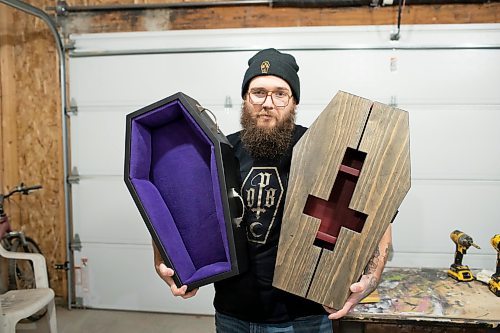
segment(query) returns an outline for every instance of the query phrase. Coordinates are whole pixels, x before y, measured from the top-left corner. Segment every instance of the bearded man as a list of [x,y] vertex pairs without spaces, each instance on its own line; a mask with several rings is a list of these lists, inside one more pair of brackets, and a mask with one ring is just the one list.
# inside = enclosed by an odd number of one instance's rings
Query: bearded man
[[[274,49],[265,49],[254,55],[249,61],[242,85],[241,131],[228,136],[240,165],[241,187],[240,193],[246,206],[243,224],[246,228],[249,257],[249,270],[241,274],[215,283],[216,329],[218,333],[269,332],[296,332],[332,333],[331,319],[340,318],[376,287],[382,271],[390,242],[390,228],[379,245],[380,251],[376,251],[365,274],[360,281],[351,286],[351,295],[343,308],[337,311],[273,287],[272,283],[291,160],[293,147],[305,132],[307,128],[295,124],[295,113],[300,100],[300,83],[298,75],[299,66],[293,56]],[[174,295],[188,298],[196,295],[196,289],[186,293],[186,286],[176,287],[172,279],[174,271],[163,264],[155,248],[155,264],[157,272],[169,285]]]

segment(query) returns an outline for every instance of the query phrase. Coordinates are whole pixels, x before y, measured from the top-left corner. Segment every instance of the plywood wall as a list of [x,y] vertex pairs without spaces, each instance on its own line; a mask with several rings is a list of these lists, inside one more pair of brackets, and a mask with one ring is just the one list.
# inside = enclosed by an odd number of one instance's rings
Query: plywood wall
[[[22,182],[29,185],[41,184],[43,189],[28,196],[13,196],[6,208],[11,215],[11,225],[16,230],[22,230],[37,242],[46,257],[50,276],[51,284],[58,296],[65,296],[66,291],[65,272],[52,269],[55,263],[63,263],[66,259],[64,209],[62,143],[59,68],[54,40],[44,22],[35,17],[0,4],[0,49],[1,59],[0,68],[1,96],[0,111],[2,124],[1,129],[1,170],[0,187],[3,192]],[[49,5],[52,1],[30,1],[35,5]]]
[[[15,228],[23,230],[40,244],[49,264],[51,285],[58,295],[66,299],[66,284],[64,271],[57,271],[52,268],[55,263],[64,263],[66,255],[64,212],[62,135],[60,95],[59,66],[53,37],[43,21],[30,15],[0,4],[0,189],[4,191],[22,181],[28,184],[43,184],[43,190],[27,197],[17,198],[7,207],[12,215],[12,223]],[[368,7],[346,8],[276,8],[249,5],[241,6],[173,10],[169,9],[89,12],[73,13],[59,20],[63,33],[193,29],[305,26],[396,24],[397,7],[373,8]],[[500,23],[500,3],[495,3],[462,5],[405,6],[402,24],[463,23]],[[67,0],[69,6],[90,5],[168,3],[183,2],[179,0]],[[55,0],[24,0],[41,9],[55,5]],[[189,0],[193,2],[201,2],[210,0]]]

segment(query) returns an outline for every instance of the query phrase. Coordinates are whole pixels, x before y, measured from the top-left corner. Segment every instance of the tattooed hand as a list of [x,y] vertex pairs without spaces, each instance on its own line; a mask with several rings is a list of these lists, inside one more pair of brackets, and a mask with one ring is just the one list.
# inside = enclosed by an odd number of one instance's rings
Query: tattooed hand
[[371,293],[375,289],[378,284],[378,278],[373,274],[366,274],[361,277],[360,281],[355,283],[350,286],[350,290],[352,293],[347,300],[342,309],[338,310],[325,306],[324,307],[326,311],[331,314],[327,317],[332,320],[338,319],[344,316],[356,305],[363,299]]
[[372,256],[365,269],[364,275],[362,275],[360,280],[350,286],[350,290],[352,293],[346,301],[342,309],[338,310],[325,306],[324,309],[331,314],[327,317],[332,320],[338,319],[344,316],[363,299],[376,289],[389,254],[389,250],[392,239],[391,227],[389,226]]

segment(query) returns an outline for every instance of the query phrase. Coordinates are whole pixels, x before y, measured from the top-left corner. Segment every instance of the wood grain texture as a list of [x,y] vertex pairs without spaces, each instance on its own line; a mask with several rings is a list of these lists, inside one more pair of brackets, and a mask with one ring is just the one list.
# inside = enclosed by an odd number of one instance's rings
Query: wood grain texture
[[[0,180],[0,191],[4,193],[13,186],[15,181],[19,178],[18,155],[18,129],[17,123],[18,97],[16,91],[16,59],[14,38],[15,36],[14,17],[13,19],[14,10],[1,5],[0,10],[0,91],[1,145],[2,157],[0,161],[2,172],[2,177]],[[9,202],[5,202],[5,209],[10,215],[11,219],[20,219],[20,213],[17,203],[17,198],[12,198],[12,204]]]
[[[357,147],[362,131],[370,110],[371,101],[342,92],[339,92],[329,104],[295,146],[293,152],[292,163],[286,200],[273,284],[274,286],[298,295],[305,296],[314,271],[321,252],[320,248],[312,245],[321,221],[303,214],[304,207],[309,194],[328,200],[330,193],[344,154],[346,147]],[[327,140],[340,132],[347,133],[336,140]],[[339,110],[353,110],[353,112],[339,112]]]
[[325,251],[321,257],[311,288],[308,298],[337,309],[342,307],[349,294],[349,286],[358,280],[410,187],[409,130],[408,113],[379,103],[374,103],[358,150],[368,153],[350,205],[351,209],[365,213],[368,217],[361,233],[357,233],[343,228],[339,238],[343,240],[337,243],[334,252]]
[[[409,129],[407,112],[342,92],[339,92],[294,148],[291,171],[273,284],[276,287],[337,309],[342,307],[349,294],[349,286],[360,277],[374,250],[410,187]],[[347,146],[367,153],[349,208],[368,215],[361,234],[342,227],[334,250],[321,249],[313,244],[317,229],[310,227],[312,218],[302,213],[306,198],[311,194],[326,200],[329,195]],[[314,219],[314,225],[319,227],[319,220]],[[312,235],[302,235],[303,231]],[[303,254],[306,258],[297,258]]]
[[[14,229],[23,231],[37,242],[46,258],[50,279],[50,284],[57,296],[66,297],[66,272],[54,270],[54,264],[66,262],[66,244],[64,210],[62,143],[59,67],[58,58],[53,37],[45,23],[41,20],[33,16],[2,4],[0,8],[0,24],[7,24],[9,30],[0,36],[0,48],[9,52],[2,51],[0,77],[2,84],[2,144],[4,151],[4,158],[1,163],[12,171],[4,172],[1,182],[4,187],[11,188],[22,181],[28,185],[41,184],[44,188],[28,196],[18,196],[11,198],[17,202],[6,208],[12,218],[11,223]],[[27,2],[40,8],[54,4],[52,0],[32,1]]]
[[[190,9],[166,9],[144,10],[83,12],[73,13],[59,19],[64,34],[81,33],[173,30],[274,27],[327,26],[370,25],[384,25],[397,24],[398,6],[376,7],[314,8],[290,8],[249,5],[247,6],[232,6]],[[480,4],[418,5],[405,5],[402,15],[404,24],[441,24],[496,23],[500,22],[500,3],[486,3]],[[168,0],[160,1],[152,1],[85,0],[75,1],[69,5],[93,5],[172,2]]]

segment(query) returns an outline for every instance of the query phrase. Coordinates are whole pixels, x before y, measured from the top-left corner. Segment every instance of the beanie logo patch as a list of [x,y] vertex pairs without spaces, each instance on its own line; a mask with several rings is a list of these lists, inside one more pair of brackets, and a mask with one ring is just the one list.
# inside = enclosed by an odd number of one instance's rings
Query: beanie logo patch
[[261,66],[261,70],[262,74],[267,74],[269,70],[270,66],[270,62],[266,60],[262,62],[260,68]]

